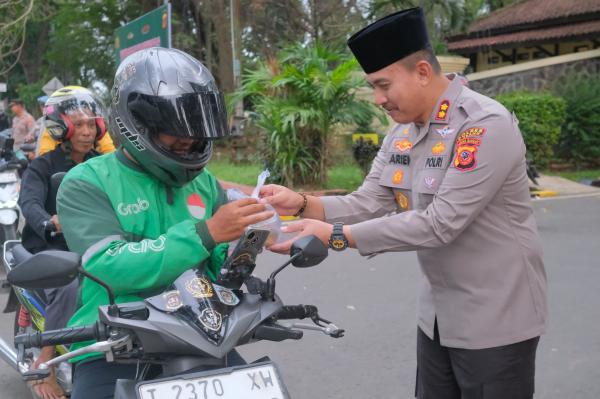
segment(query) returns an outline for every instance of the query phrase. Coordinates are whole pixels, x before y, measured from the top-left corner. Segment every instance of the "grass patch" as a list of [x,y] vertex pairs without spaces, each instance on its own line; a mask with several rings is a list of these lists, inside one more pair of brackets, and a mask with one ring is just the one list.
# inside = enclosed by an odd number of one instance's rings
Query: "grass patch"
[[554,171],[544,171],[543,174],[555,176],[559,176],[573,181],[579,182],[586,179],[600,179],[600,169],[589,169],[591,170],[569,171],[562,171],[558,172]]
[[[258,175],[262,170],[261,164],[255,163],[241,164],[237,165],[224,161],[215,159],[210,161],[208,168],[218,179],[236,183],[254,186]],[[363,177],[359,167],[354,164],[344,164],[331,167],[328,172],[328,182],[324,188],[327,189],[343,189],[349,192],[353,191],[361,185]]]
[[231,182],[253,186],[256,185],[257,178],[262,169],[260,164],[256,163],[240,164],[233,164],[226,161],[216,160],[211,160],[208,165],[208,168],[211,173],[219,179]]

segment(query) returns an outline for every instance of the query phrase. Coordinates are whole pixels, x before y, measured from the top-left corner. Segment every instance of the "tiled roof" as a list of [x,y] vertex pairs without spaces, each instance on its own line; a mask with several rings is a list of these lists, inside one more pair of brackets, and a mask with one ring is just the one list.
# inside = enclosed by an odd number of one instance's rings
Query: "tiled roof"
[[600,13],[600,0],[528,0],[526,1],[519,1],[492,13],[488,16],[474,22],[468,29],[468,33],[486,31],[530,24],[538,24],[545,21],[549,21],[559,19],[572,19],[589,14]]
[[514,44],[537,44],[550,41],[569,38],[575,40],[584,38],[595,37],[600,38],[600,20],[596,20],[565,25],[520,31],[492,36],[488,35],[448,42],[448,50],[457,52],[488,47],[502,48],[503,47],[510,47]]

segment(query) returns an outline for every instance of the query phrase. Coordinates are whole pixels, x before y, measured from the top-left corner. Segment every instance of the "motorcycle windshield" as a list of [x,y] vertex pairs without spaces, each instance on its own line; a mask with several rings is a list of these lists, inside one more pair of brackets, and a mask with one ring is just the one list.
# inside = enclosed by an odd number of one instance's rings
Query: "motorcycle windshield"
[[228,318],[234,307],[238,304],[240,300],[235,292],[227,288],[214,284],[202,270],[188,270],[178,277],[174,283],[165,291],[158,295],[150,297],[145,300],[155,308],[163,312],[172,313],[206,335],[210,342],[217,345],[221,343],[225,335]]

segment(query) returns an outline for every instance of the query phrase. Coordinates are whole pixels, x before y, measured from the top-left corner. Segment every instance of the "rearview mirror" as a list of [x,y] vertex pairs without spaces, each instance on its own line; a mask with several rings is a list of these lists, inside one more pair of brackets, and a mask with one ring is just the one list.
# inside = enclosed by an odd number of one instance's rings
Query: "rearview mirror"
[[300,254],[297,258],[292,261],[292,264],[297,267],[309,267],[314,266],[322,262],[328,255],[328,249],[314,234],[297,239],[292,245],[290,253],[292,257]]
[[52,288],[67,285],[77,277],[80,263],[80,256],[76,253],[64,251],[48,250],[36,254],[27,259],[10,271],[7,276],[7,280],[13,285],[28,289]]

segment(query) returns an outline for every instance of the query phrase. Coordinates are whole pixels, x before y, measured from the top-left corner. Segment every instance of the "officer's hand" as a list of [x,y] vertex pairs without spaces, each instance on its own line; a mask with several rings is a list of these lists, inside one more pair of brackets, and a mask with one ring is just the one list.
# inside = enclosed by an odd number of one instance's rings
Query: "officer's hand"
[[290,223],[286,226],[282,227],[282,232],[287,233],[292,233],[296,232],[300,233],[293,238],[287,241],[267,247],[268,249],[274,252],[285,254],[289,253],[291,246],[295,240],[308,235],[316,235],[327,247],[333,230],[333,225],[320,221],[312,219],[304,219],[296,222]]
[[296,214],[302,206],[304,202],[304,198],[299,194],[283,186],[277,185],[264,185],[260,191],[261,203],[267,203],[272,205],[280,216],[291,216]]
[[220,207],[217,211],[206,223],[213,240],[217,243],[229,242],[238,238],[242,235],[247,226],[266,220],[275,214],[271,211],[266,211],[265,204],[259,204],[257,199],[252,198],[244,198],[227,204]]

